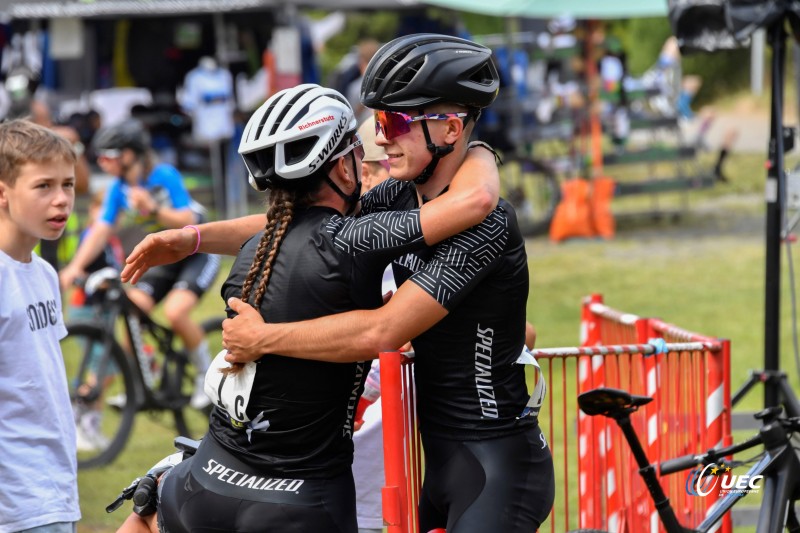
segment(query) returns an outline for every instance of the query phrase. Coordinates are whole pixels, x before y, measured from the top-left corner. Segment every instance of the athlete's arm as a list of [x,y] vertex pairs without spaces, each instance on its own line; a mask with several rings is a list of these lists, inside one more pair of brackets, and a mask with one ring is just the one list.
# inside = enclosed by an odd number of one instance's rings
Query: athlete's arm
[[191,224],[196,221],[194,212],[189,207],[172,207],[159,205],[146,188],[138,187],[130,187],[128,194],[128,201],[131,206],[143,213],[151,213],[161,227],[170,228],[180,228],[188,224]]
[[433,258],[400,287],[387,304],[378,309],[353,311],[297,323],[265,324],[260,314],[253,308],[237,299],[231,299],[228,304],[239,316],[223,321],[223,345],[231,353],[225,358],[231,362],[245,362],[255,360],[265,353],[274,353],[300,358],[340,362],[355,361],[375,357],[380,351],[395,350],[432,326],[447,315],[449,309],[458,304],[490,271],[503,252],[507,241],[506,220],[498,208],[478,226],[451,238],[437,246]]
[[85,270],[103,250],[114,231],[112,226],[102,220],[96,220],[91,226],[72,259],[67,266],[63,268],[59,274],[60,281],[62,289],[66,290],[71,287],[75,280],[85,274]]
[[[498,202],[499,176],[493,153],[486,149],[472,150],[451,183],[447,192],[427,203],[422,208],[408,211],[389,211],[377,209],[356,218],[348,217],[335,220],[328,228],[334,235],[334,242],[343,252],[355,255],[366,252],[391,250],[400,254],[409,250],[408,246],[417,243],[435,244],[479,224],[490,214]],[[377,193],[381,201],[390,206],[404,186],[394,179]],[[380,203],[370,200],[370,204],[375,207]]]
[[374,310],[358,310],[295,323],[264,323],[260,313],[248,304],[236,298],[229,299],[229,306],[239,315],[223,322],[223,346],[229,351],[225,359],[230,362],[245,362],[257,359],[266,353],[276,353],[296,358],[343,362],[350,362],[373,358],[382,351],[395,350],[431,327],[447,315],[448,311],[431,296],[414,283],[406,281],[385,305]]
[[499,199],[499,174],[494,153],[479,145],[467,151],[467,155],[453,178],[447,191],[431,201],[424,204],[421,209],[421,223],[426,244],[433,244],[478,224],[496,207]]
[[[122,281],[136,283],[147,270],[152,267],[176,262],[190,255],[198,244],[198,233],[192,228],[182,228],[162,231],[148,235],[136,246],[126,260],[126,264],[121,274]],[[265,227],[266,219],[264,213],[228,220],[211,222],[198,225],[200,240],[198,252],[229,255],[235,256],[244,242],[250,237]]]
[[530,322],[526,321],[525,328],[525,345],[530,349],[534,349],[537,335],[536,329]]

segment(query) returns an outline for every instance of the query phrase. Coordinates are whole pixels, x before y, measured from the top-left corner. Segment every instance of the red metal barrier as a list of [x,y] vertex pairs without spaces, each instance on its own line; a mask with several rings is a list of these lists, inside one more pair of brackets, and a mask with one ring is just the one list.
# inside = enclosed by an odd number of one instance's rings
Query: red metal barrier
[[[554,511],[542,528],[561,533],[576,528],[594,528],[617,532],[662,532],[655,510],[624,439],[616,426],[604,417],[588,417],[578,410],[576,398],[582,392],[601,386],[627,389],[630,393],[651,396],[655,400],[631,418],[651,461],[656,462],[730,442],[730,343],[694,333],[656,319],[646,319],[606,307],[598,294],[585,298],[581,318],[581,348],[560,348],[533,351],[548,382],[548,394],[539,421],[553,451],[557,484]],[[389,533],[418,533],[417,510],[421,479],[421,447],[416,425],[412,359],[396,352],[381,353],[381,373],[386,485],[383,490],[383,515]],[[715,500],[713,495],[703,498],[686,495],[684,474],[674,474],[661,480],[679,519],[689,526],[698,524]],[[654,347],[646,342],[653,338],[664,338],[672,351],[653,355]],[[730,518],[726,516],[719,531],[731,532]]]
[[399,352],[380,353],[381,400],[384,441],[385,485],[382,490],[382,507],[383,517],[388,533],[415,533],[419,531],[417,515],[417,505],[420,493],[422,453],[420,439],[416,424],[416,402],[413,378],[413,357]]
[[[653,338],[661,338],[668,342],[690,342],[715,343],[719,348],[704,354],[682,354],[661,358],[645,358],[634,365],[631,382],[639,393],[655,398],[644,410],[644,415],[635,427],[638,433],[647,437],[643,444],[649,458],[656,461],[730,442],[730,342],[695,333],[657,319],[646,319],[605,306],[601,295],[593,294],[583,301],[581,330],[595,333],[582,336],[582,345],[644,343]],[[639,530],[655,532],[660,530],[655,510],[638,475],[630,470],[622,460],[609,461],[605,470],[597,472],[597,463],[585,454],[580,462],[581,478],[587,480],[580,494],[580,527],[595,527],[599,513],[604,512],[612,532],[618,520],[631,517],[632,508],[639,518],[633,527]],[[673,475],[662,480],[680,519],[692,523],[715,502],[715,497],[700,499],[688,496],[681,476]],[[581,373],[578,390],[582,392],[596,386],[612,386],[612,382],[623,383],[624,365],[611,363],[601,364],[593,363],[594,372]],[[579,434],[600,437],[609,434],[610,422],[594,420],[587,417],[579,421]],[[602,503],[591,489],[603,481],[614,489]],[[600,450],[612,450],[616,442],[605,439]],[[731,531],[727,517],[721,531]],[[631,355],[633,361],[642,356]],[[619,475],[625,475],[624,485]]]

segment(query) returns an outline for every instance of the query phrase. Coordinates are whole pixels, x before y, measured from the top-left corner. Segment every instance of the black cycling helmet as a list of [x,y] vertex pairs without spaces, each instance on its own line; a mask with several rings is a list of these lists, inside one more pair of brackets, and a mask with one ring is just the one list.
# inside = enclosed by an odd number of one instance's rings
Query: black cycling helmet
[[95,153],[97,153],[108,150],[117,150],[130,149],[138,155],[146,153],[151,148],[151,139],[148,132],[140,121],[134,119],[130,119],[117,124],[103,128],[97,132],[92,141],[92,145]]
[[459,104],[479,110],[488,106],[495,100],[499,87],[499,76],[491,57],[492,53],[489,48],[461,38],[438,34],[414,34],[395,39],[381,47],[368,64],[363,79],[360,96],[362,104],[368,108],[392,111],[400,111],[412,108],[422,108],[428,105],[443,102]]

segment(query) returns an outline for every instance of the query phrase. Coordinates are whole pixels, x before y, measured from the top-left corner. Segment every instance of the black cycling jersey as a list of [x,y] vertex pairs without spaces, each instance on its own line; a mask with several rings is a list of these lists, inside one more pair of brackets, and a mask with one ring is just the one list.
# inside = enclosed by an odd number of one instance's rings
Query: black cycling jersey
[[[265,472],[308,478],[334,476],[349,469],[352,461],[352,430],[353,416],[369,367],[369,362],[345,364],[296,359],[267,354],[258,361],[246,411],[250,422],[244,425],[233,423],[229,414],[219,406],[212,411],[210,431],[225,449],[251,466]],[[374,308],[382,304],[380,287],[383,270],[393,257],[424,244],[419,223],[419,211],[403,213],[383,213],[359,219],[341,217],[335,210],[324,207],[297,209],[280,246],[260,311],[266,321],[276,323],[304,320],[356,309]],[[259,233],[244,244],[222,289],[222,298],[239,297],[261,237]]]
[[[529,287],[529,279],[524,241],[517,224],[513,208],[501,199],[496,209],[481,223],[433,247],[427,247],[407,254],[393,261],[393,269],[398,285],[409,279],[428,293],[450,312],[444,319],[412,341],[415,353],[415,380],[419,405],[425,406],[418,411],[420,430],[432,436],[455,439],[482,439],[512,434],[536,425],[536,418],[519,418],[529,398],[523,365],[515,363],[524,345],[526,307]],[[389,179],[370,191],[362,201],[364,212],[411,209],[418,205],[414,184]]]

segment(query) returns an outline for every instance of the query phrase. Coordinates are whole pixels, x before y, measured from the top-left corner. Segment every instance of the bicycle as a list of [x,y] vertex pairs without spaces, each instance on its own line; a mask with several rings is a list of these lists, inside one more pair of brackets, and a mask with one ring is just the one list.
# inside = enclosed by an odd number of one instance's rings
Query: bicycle
[[[103,269],[86,278],[85,288],[95,304],[93,321],[67,323],[68,334],[61,343],[71,400],[79,433],[78,468],[92,468],[109,464],[122,452],[132,431],[136,413],[147,410],[158,423],[168,423],[160,419],[162,414],[170,417],[179,435],[196,438],[207,432],[210,406],[201,412],[191,408],[189,404],[194,387],[196,374],[185,350],[176,345],[176,333],[151,318],[128,298],[115,269]],[[221,327],[223,316],[206,320],[201,324],[211,350],[221,347]],[[126,348],[117,341],[117,334],[125,332]],[[82,435],[90,435],[91,439],[80,440]]]
[[[744,488],[738,484],[719,499],[699,525],[692,528],[681,524],[656,475],[656,466],[650,463],[631,422],[631,414],[653,399],[649,397],[633,395],[623,390],[608,388],[597,388],[578,395],[578,402],[582,411],[589,416],[601,415],[613,419],[621,429],[639,468],[639,472],[655,505],[660,521],[668,533],[704,533],[710,531],[734,505],[752,490],[764,490],[756,529],[756,533],[778,533],[782,531],[799,532],[800,527],[794,507],[795,503],[800,497],[800,458],[792,439],[800,430],[800,417],[782,418],[783,408],[779,406],[764,409],[754,416],[763,423],[758,434],[740,443],[712,449],[700,454],[691,454],[664,461],[659,466],[659,475],[666,475],[691,469],[699,465],[710,465],[724,462],[727,468],[753,463],[747,473],[735,478],[746,481]],[[694,477],[687,479],[687,490],[695,490],[700,496],[707,491],[709,478],[702,480],[705,470],[693,472]],[[763,454],[747,461],[730,461],[727,457],[758,446],[763,447]],[[581,529],[574,533],[598,532],[601,530]]]

